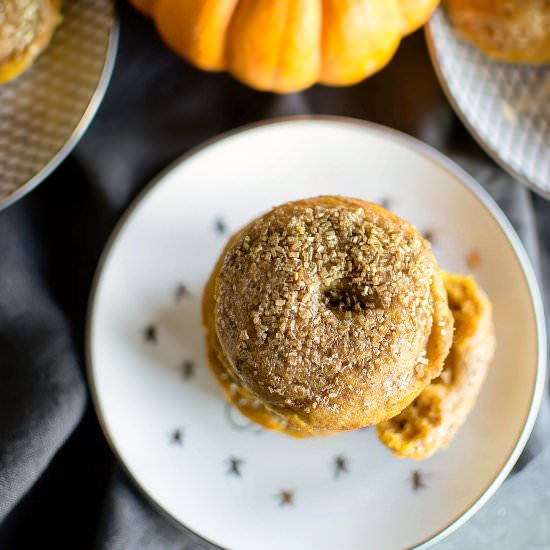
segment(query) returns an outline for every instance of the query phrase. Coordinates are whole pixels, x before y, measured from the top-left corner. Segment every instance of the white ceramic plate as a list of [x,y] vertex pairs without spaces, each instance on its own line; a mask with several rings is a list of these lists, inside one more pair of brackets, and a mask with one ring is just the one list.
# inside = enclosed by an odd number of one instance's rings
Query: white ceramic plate
[[426,33],[430,54],[440,82],[453,108],[476,140],[495,161],[532,189],[546,198],[550,198],[550,65],[536,66],[496,62],[476,48],[458,37],[441,7],[434,14],[426,28]]
[[[443,537],[476,511],[504,480],[527,440],[540,402],[545,355],[544,329],[540,297],[529,261],[509,223],[484,191],[447,159],[416,141],[388,129],[344,119],[292,119],[232,133],[192,152],[163,173],[135,202],[114,233],[101,262],[90,307],[88,334],[89,375],[97,410],[106,435],[131,477],[159,508],[179,523],[220,547],[242,550],[359,548],[382,550],[425,545]],[[474,412],[449,449],[422,463],[394,458],[377,440],[373,428],[317,440],[296,440],[255,427],[226,404],[207,366],[201,325],[200,302],[204,283],[230,233],[270,207],[292,199],[335,193],[381,202],[431,235],[440,265],[452,271],[473,272],[494,303],[498,353]],[[473,251],[480,265],[469,269],[467,258]]]

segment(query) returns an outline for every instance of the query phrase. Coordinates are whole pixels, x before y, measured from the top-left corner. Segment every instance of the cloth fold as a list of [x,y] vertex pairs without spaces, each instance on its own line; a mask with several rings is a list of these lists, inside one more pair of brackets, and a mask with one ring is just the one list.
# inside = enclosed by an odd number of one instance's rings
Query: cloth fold
[[[491,162],[457,120],[439,88],[420,32],[405,40],[393,62],[383,71],[357,86],[343,89],[316,87],[303,93],[280,96],[252,91],[225,75],[201,73],[170,53],[158,38],[151,22],[122,2],[120,49],[111,85],[94,122],[70,158],[34,192],[0,214],[0,521],[0,548],[36,547],[44,543],[44,531],[12,527],[36,523],[26,502],[42,503],[43,522],[72,518],[72,529],[57,529],[54,542],[57,548],[140,549],[203,549],[211,546],[176,528],[149,505],[120,470],[102,440],[99,425],[92,416],[84,382],[84,324],[88,294],[97,261],[112,227],[133,198],[159,171],[186,151],[223,131],[266,118],[303,114],[324,114],[352,116],[384,124],[420,138],[455,159],[489,191],[513,223],[539,273],[548,305],[550,298],[550,204],[534,196]],[[535,486],[550,486],[550,480],[542,474],[548,452],[506,484],[481,515],[450,538],[445,548],[474,548],[481,531],[498,533],[497,541],[513,540],[525,548],[532,539],[517,533],[509,540],[504,531],[520,524],[503,520],[495,506],[516,512],[509,499],[521,499]],[[550,442],[549,394],[546,390],[542,411],[521,462],[524,466]],[[78,503],[64,495],[74,495],[73,480],[88,476],[101,468],[98,487],[83,481]],[[539,509],[547,510],[547,492],[522,515],[537,523]],[[550,547],[550,534],[538,523],[538,540]],[[95,533],[84,540],[74,540],[74,532]],[[83,509],[75,514],[75,505]]]
[[111,479],[104,506],[104,511],[98,534],[98,549],[120,550],[133,549],[146,549],[161,548],[165,550],[206,550],[213,547],[188,531],[183,532],[168,520],[160,517],[136,490],[128,482],[124,473],[116,466]]
[[84,383],[78,364],[68,323],[53,300],[40,267],[40,254],[29,226],[30,220],[24,215],[6,215],[0,216],[0,236],[1,248],[0,273],[0,364],[1,373],[0,394],[0,521],[6,515],[42,473],[56,452],[74,430],[81,417],[86,400]]

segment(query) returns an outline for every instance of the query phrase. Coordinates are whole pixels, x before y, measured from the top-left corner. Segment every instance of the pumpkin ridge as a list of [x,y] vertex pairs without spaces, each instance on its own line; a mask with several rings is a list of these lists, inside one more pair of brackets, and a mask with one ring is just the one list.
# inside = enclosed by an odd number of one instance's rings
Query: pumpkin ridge
[[[324,12],[330,16],[323,28],[322,47],[323,55],[319,82],[334,86],[351,85],[373,74],[384,67],[391,60],[401,41],[402,36],[402,17],[396,0],[323,0]],[[380,43],[380,26],[386,35],[386,42]],[[370,19],[374,16],[378,22],[378,27],[372,25]],[[369,18],[369,23],[364,23],[365,17]],[[376,47],[372,47],[374,38]]]
[[284,50],[287,40],[289,33],[289,15],[291,11],[289,5],[289,0],[285,0],[285,11],[283,29],[280,40],[279,49],[277,56],[277,60],[274,66],[273,76],[271,85],[273,89],[277,89],[281,73],[281,66],[283,58]]
[[225,27],[223,30],[223,50],[221,60],[222,69],[219,70],[223,71],[227,71],[229,66],[229,61],[228,56],[229,48],[228,44],[229,38],[229,30],[239,3],[240,3],[240,0],[235,0],[232,5],[231,12],[227,19]]

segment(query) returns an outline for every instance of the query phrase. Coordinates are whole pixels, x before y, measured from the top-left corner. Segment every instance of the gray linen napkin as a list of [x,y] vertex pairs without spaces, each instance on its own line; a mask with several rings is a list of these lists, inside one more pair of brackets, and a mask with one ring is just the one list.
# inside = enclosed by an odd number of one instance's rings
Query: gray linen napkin
[[9,216],[2,214],[0,218],[0,460],[0,522],[37,479],[69,434],[76,426],[82,414],[86,398],[84,384],[70,336],[70,327],[55,302],[45,282],[39,246],[25,216]]

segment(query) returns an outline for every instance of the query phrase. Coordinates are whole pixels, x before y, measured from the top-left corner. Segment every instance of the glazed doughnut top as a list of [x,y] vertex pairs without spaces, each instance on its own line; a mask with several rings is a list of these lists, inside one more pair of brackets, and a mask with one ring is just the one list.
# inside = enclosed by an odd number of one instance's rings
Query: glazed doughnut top
[[254,221],[242,230],[228,246],[215,283],[215,328],[231,376],[250,391],[271,411],[284,418],[292,426],[303,431],[328,431],[352,429],[374,424],[400,413],[441,370],[452,340],[452,319],[436,262],[427,243],[414,227],[377,205],[359,200],[339,197],[320,197],[282,205]]

